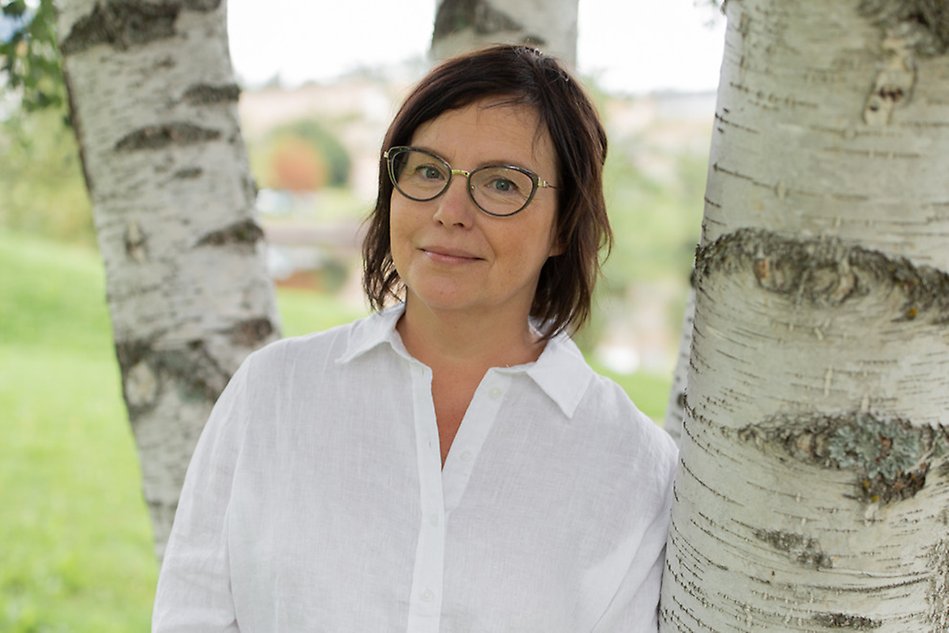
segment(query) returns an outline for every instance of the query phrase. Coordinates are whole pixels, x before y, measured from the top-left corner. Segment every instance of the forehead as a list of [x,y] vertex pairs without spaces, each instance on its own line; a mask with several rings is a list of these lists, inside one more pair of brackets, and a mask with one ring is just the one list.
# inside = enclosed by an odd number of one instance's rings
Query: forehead
[[447,111],[418,127],[412,137],[411,144],[434,151],[449,161],[460,161],[459,167],[471,168],[479,164],[494,162],[508,162],[538,170],[544,169],[548,175],[555,165],[555,152],[550,135],[535,109],[529,105],[506,103],[502,100],[490,99],[476,102],[464,107]]

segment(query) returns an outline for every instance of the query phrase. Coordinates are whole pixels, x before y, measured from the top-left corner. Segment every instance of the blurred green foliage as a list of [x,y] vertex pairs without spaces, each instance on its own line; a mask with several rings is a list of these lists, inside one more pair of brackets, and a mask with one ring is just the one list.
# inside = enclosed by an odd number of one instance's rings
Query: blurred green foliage
[[665,157],[674,167],[674,175],[660,182],[651,178],[638,169],[628,153],[635,150],[636,139],[628,139],[613,144],[604,170],[604,188],[616,241],[615,247],[604,268],[606,291],[619,294],[633,281],[661,278],[673,279],[684,284],[688,280],[700,231],[706,173],[705,158],[683,153]]
[[90,204],[83,180],[76,142],[72,129],[62,124],[63,111],[58,106],[31,113],[19,112],[0,122],[0,227],[54,238],[65,241],[93,243],[95,238]]
[[27,111],[62,106],[65,100],[65,91],[62,77],[61,60],[56,41],[55,30],[55,11],[52,0],[41,0],[37,3],[28,3],[23,0],[0,0],[0,74],[8,87],[20,95],[20,103]]

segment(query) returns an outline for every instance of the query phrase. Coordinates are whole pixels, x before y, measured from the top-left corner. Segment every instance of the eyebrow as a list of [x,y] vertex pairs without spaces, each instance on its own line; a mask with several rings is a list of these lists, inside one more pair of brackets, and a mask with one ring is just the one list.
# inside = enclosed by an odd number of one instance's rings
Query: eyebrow
[[[481,167],[494,166],[512,166],[527,170],[537,174],[537,168],[532,166],[528,166],[517,161],[501,160],[489,160],[481,163],[465,171],[472,171]],[[428,146],[424,145],[408,145],[415,149],[423,150],[432,154],[443,160],[454,168],[456,167],[453,163],[439,152]]]

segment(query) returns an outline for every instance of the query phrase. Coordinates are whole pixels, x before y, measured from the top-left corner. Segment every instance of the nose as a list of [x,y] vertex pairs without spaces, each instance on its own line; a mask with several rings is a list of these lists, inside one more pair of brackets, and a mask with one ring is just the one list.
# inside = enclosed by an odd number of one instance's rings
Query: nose
[[437,207],[432,219],[443,225],[448,226],[470,227],[477,211],[467,189],[468,185],[467,173],[460,170],[453,170],[453,176],[447,189],[435,200]]

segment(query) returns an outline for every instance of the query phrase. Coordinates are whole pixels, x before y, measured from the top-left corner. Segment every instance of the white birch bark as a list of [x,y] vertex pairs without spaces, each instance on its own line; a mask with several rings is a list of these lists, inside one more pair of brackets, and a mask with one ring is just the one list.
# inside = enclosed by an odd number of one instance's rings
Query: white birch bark
[[949,7],[944,0],[730,0],[727,4],[728,28],[713,140],[702,243],[697,256],[695,321],[685,418],[661,606],[661,630],[666,632],[861,631],[904,633],[949,631],[949,128]]
[[141,461],[144,493],[152,518],[157,553],[161,557],[191,452],[215,399],[247,352],[277,335],[277,320],[271,284],[266,273],[261,230],[253,219],[254,188],[235,111],[238,94],[228,54],[224,3],[220,0],[111,1],[63,0],[59,5],[58,29],[74,125],[77,133],[101,251],[106,267],[108,300],[126,402]]
[[465,52],[494,44],[524,44],[536,47],[556,57],[570,67],[574,67],[576,63],[578,0],[509,0],[505,2],[498,0],[438,0],[432,45],[432,55],[437,61]]

